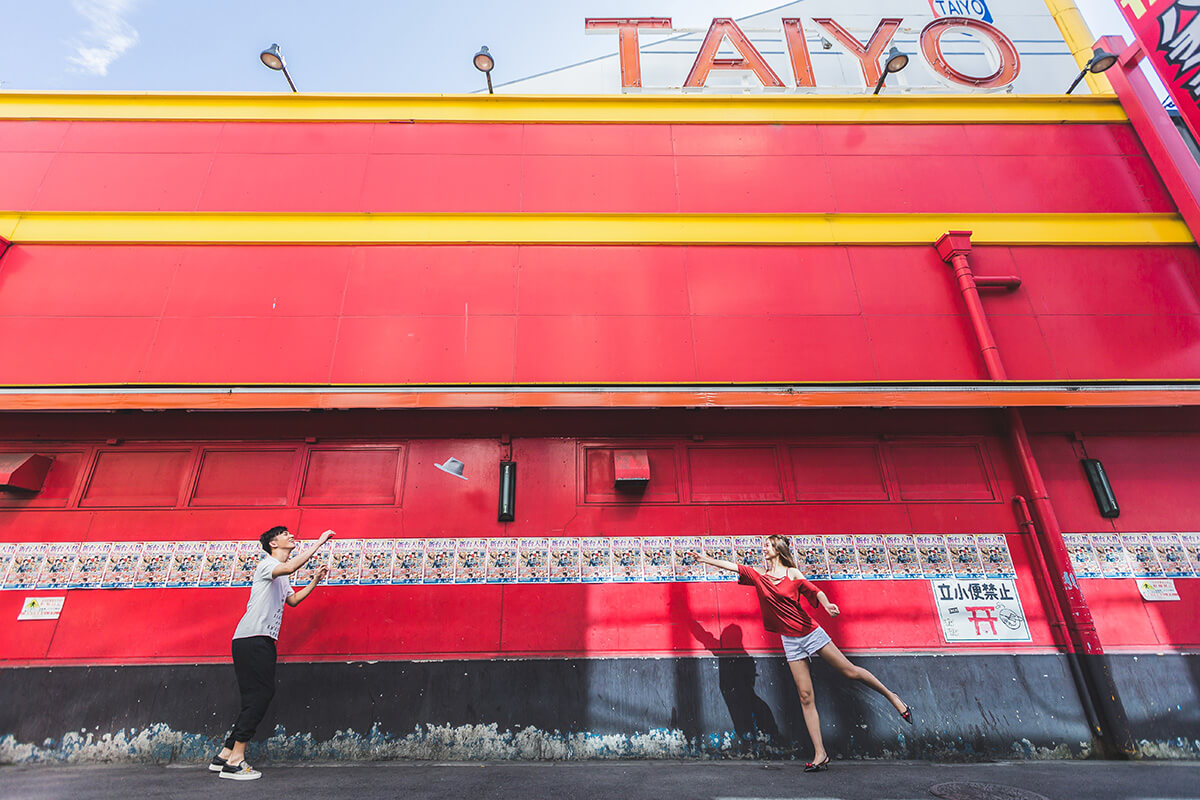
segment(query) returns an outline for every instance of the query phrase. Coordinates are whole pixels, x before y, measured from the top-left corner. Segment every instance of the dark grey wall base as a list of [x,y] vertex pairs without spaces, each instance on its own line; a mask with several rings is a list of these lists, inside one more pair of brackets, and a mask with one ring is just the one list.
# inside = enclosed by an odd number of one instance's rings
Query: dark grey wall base
[[[251,752],[266,759],[510,759],[811,757],[812,751],[790,674],[782,657],[734,657],[280,664],[279,690]],[[854,660],[876,674],[915,708],[917,726],[906,725],[882,697],[833,673],[822,662],[812,665],[826,748],[836,757],[956,760],[1088,757],[1093,751],[1089,729],[1065,658],[1057,655],[863,656]],[[121,667],[13,668],[0,670],[0,764],[41,761],[194,760],[210,758],[237,710],[236,687],[229,664]],[[1200,656],[1114,656],[1112,663],[1133,730],[1148,757],[1200,758]]]

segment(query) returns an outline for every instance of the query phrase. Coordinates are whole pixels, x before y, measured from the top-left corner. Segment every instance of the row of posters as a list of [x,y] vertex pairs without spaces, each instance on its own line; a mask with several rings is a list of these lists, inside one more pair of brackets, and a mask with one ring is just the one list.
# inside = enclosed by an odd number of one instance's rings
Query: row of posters
[[1076,576],[1080,578],[1177,578],[1200,577],[1200,533],[1095,533],[1091,534],[1071,533],[1063,536]]
[[[328,566],[328,585],[516,583],[598,583],[737,580],[735,574],[699,563],[696,556],[701,550],[713,558],[753,565],[763,564],[762,536],[737,537],[590,537],[378,539],[335,539],[292,575],[292,585],[304,585],[321,566]],[[265,556],[258,542],[151,542],[0,544],[0,571],[4,589],[168,588],[249,586],[256,565]],[[800,570],[812,580],[960,578],[1016,578],[1005,535],[865,535],[804,535],[790,537]],[[299,542],[295,553],[310,545]]]

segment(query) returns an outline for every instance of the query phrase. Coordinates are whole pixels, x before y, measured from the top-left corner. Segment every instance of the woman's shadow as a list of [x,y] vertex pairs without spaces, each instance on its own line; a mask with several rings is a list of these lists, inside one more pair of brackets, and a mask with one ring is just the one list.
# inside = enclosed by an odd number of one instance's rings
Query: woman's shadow
[[[757,661],[744,649],[742,628],[736,624],[727,625],[717,639],[694,620],[688,622],[692,635],[718,658],[718,674],[719,688],[731,718],[736,736],[733,755],[767,755],[763,751],[784,746],[777,723],[767,703],[756,693]],[[764,734],[768,742],[760,741]]]

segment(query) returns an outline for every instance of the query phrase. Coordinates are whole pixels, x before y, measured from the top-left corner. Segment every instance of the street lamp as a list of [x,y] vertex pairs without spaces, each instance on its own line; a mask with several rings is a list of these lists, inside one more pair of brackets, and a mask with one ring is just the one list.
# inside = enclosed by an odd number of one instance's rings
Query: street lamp
[[1087,73],[1099,74],[1106,71],[1112,67],[1117,63],[1119,56],[1108,52],[1102,48],[1093,51],[1093,56],[1087,63],[1084,68],[1074,80],[1065,94],[1070,95]]
[[908,65],[909,59],[908,55],[902,52],[894,46],[889,50],[884,68],[875,86],[873,94],[875,95],[879,94],[884,85],[884,81],[888,75],[896,73],[902,70]]
[[282,71],[293,93],[297,92],[296,86],[291,79],[286,67],[286,63],[282,54],[280,47],[277,43],[273,43],[269,48],[261,52],[260,59],[264,65],[273,70]]
[[481,46],[480,50],[473,56],[473,63],[476,69],[484,73],[486,77],[489,94],[494,94],[492,81],[490,73],[494,66],[494,60],[486,46]]

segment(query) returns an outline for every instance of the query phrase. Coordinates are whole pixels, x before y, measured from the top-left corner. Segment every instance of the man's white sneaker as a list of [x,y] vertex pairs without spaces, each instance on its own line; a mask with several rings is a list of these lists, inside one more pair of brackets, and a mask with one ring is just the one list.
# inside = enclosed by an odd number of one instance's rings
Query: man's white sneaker
[[245,760],[236,765],[226,764],[222,769],[220,775],[221,779],[243,780],[241,781],[254,780],[262,777],[262,773],[252,768]]

